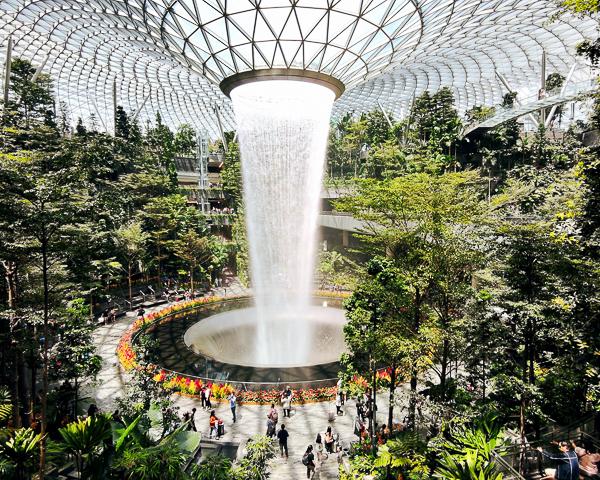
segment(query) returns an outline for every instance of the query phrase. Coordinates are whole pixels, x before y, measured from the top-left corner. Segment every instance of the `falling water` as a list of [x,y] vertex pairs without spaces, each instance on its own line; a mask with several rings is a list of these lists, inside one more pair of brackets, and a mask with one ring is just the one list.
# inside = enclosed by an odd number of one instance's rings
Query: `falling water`
[[285,80],[272,80],[250,83],[236,87],[231,93],[236,118],[242,163],[245,211],[249,246],[251,278],[258,318],[258,335],[256,341],[256,358],[263,364],[301,364],[307,360],[309,328],[303,319],[311,314],[310,302],[316,253],[318,214],[326,145],[334,93],[326,87],[308,82]]

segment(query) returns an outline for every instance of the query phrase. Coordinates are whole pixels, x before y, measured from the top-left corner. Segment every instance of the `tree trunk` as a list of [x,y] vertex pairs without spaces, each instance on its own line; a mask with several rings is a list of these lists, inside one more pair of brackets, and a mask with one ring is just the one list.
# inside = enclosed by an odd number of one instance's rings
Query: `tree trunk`
[[161,288],[161,250],[160,237],[158,237],[157,240],[157,274],[158,272],[157,284],[158,288],[157,291],[162,291]]
[[193,271],[194,271],[193,267],[191,268],[190,269],[190,280],[191,296],[192,300],[194,297],[194,280]]
[[[413,365],[411,369],[410,386],[411,395],[409,401],[409,421],[411,428],[416,429],[416,400],[418,380],[418,373],[415,360],[413,361]],[[418,286],[415,290],[414,305],[415,303],[414,314],[414,319],[413,331],[418,332],[420,325],[420,314],[421,294]]]
[[526,442],[525,421],[526,409],[527,405],[526,394],[524,391],[521,395],[520,408],[519,423],[520,439],[521,445],[520,449],[519,466],[519,473],[524,476],[525,475],[526,457]]
[[442,398],[447,398],[446,391],[446,381],[448,373],[449,359],[449,352],[450,348],[449,341],[446,337],[443,342],[442,351],[441,365],[440,378],[440,385],[442,388]]
[[389,405],[388,418],[388,423],[387,425],[391,432],[392,431],[393,423],[394,397],[395,390],[396,384],[396,365],[392,363],[392,369],[390,377]]
[[42,260],[42,274],[44,298],[43,315],[43,334],[44,338],[43,355],[42,387],[41,398],[41,432],[42,438],[40,444],[39,480],[44,478],[46,458],[46,441],[45,439],[47,427],[47,405],[48,383],[48,361],[49,339],[49,318],[50,300],[49,296],[48,261],[48,240],[44,230],[41,244]]
[[8,357],[12,364],[12,373],[9,386],[11,395],[12,413],[13,424],[17,428],[21,428],[21,421],[19,407],[19,399],[20,395],[19,388],[20,356],[18,352],[19,347],[15,337],[16,335],[16,315],[17,281],[16,283],[17,269],[16,261],[3,261],[2,263],[5,270],[5,279],[7,284],[8,302],[7,306],[11,312],[9,316],[9,338],[7,342]]
[[128,263],[128,284],[129,298],[130,306],[133,310],[132,297],[132,263],[130,260]]
[[377,455],[377,449],[376,420],[377,416],[376,411],[376,403],[377,381],[377,369],[375,366],[373,369],[373,387],[371,401],[372,401],[371,410],[371,415],[372,419],[371,423],[372,429],[371,433],[372,447],[372,451],[375,456]]

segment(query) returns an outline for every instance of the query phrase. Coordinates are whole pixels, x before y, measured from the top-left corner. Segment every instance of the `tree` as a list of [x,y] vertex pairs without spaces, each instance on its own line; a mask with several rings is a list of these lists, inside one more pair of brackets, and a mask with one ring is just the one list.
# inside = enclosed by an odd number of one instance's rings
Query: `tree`
[[133,272],[133,268],[136,262],[140,262],[145,254],[145,246],[148,239],[149,235],[143,231],[141,222],[137,221],[133,221],[128,224],[120,227],[114,232],[114,240],[117,247],[121,252],[126,261],[127,267],[126,271],[128,282],[128,289],[129,301],[132,302],[133,297],[132,292]]
[[198,267],[209,262],[212,257],[211,241],[209,237],[203,237],[193,230],[189,230],[174,242],[174,250],[175,254],[187,263],[189,269],[190,281],[190,289],[193,295],[194,289],[194,273]]
[[197,147],[197,136],[195,130],[188,124],[181,124],[178,128],[175,134],[174,143],[175,152],[182,154],[191,154],[195,155],[197,153],[195,151]]
[[[391,373],[389,399],[388,425],[392,425],[394,402],[394,395],[398,380],[397,371],[403,377],[410,378],[412,394],[410,401],[411,406],[409,411],[411,426],[415,427],[415,413],[416,377],[431,366],[432,354],[439,339],[439,334],[426,316],[415,319],[413,296],[401,270],[397,268],[392,259],[376,257],[367,264],[368,278],[359,285],[345,304],[349,320],[344,329],[345,339],[349,349],[349,355],[345,357],[344,362],[360,373],[367,374],[371,378],[373,396],[377,393],[377,369],[390,366]],[[369,426],[374,449],[376,445],[374,434],[374,419],[371,417]]]
[[53,126],[53,122],[51,110],[53,108],[52,85],[50,77],[46,74],[40,74],[35,81],[31,81],[36,70],[28,60],[17,58],[11,61],[10,91],[12,95],[4,111],[3,124],[21,127],[28,130],[32,124],[44,124],[48,126]]
[[176,151],[175,137],[171,130],[163,124],[161,115],[157,112],[154,126],[148,128],[146,139],[149,150],[156,156],[158,163],[170,180],[175,189],[177,186],[177,173],[174,159]]
[[[358,181],[356,195],[336,202],[336,209],[350,213],[356,218],[365,221],[364,234],[360,236],[370,252],[388,258],[406,288],[405,292],[410,299],[407,306],[411,316],[410,330],[415,335],[430,322],[431,318],[437,317],[436,326],[441,329],[444,340],[438,355],[441,366],[440,379],[444,385],[448,372],[447,366],[455,354],[451,351],[454,344],[454,337],[460,334],[454,327],[454,322],[462,316],[461,307],[464,292],[470,284],[471,274],[477,265],[476,232],[472,224],[485,213],[480,198],[477,173],[449,173],[438,176],[421,173],[409,175],[382,182],[368,180]],[[419,369],[416,362],[410,374],[411,390],[414,394],[409,407],[411,420],[415,419],[416,395]],[[373,298],[386,292],[385,288]]]
[[79,379],[93,380],[101,368],[102,359],[96,352],[96,348],[93,342],[92,335],[94,325],[89,320],[87,308],[83,299],[77,299],[70,302],[64,310],[59,313],[56,331],[56,340],[50,351],[50,358],[55,366],[51,373],[52,379],[61,379],[74,380],[75,400],[74,412],[78,412]]
[[242,180],[240,155],[238,143],[233,141],[228,144],[228,148],[225,157],[221,174],[222,189],[231,206],[237,210],[238,212],[242,206]]

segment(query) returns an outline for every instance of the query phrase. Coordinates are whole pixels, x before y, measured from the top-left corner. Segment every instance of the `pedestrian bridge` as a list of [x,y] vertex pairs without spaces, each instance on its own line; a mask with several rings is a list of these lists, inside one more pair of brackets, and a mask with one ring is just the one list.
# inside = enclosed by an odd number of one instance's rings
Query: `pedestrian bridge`
[[508,108],[496,107],[493,116],[481,121],[466,126],[462,134],[462,139],[477,129],[490,129],[500,125],[506,122],[543,109],[553,109],[550,113],[549,118],[553,115],[558,106],[565,103],[576,100],[585,95],[595,92],[598,88],[598,84],[595,80],[582,82],[571,83],[562,88],[548,92],[540,99],[538,95],[523,99],[512,107]]

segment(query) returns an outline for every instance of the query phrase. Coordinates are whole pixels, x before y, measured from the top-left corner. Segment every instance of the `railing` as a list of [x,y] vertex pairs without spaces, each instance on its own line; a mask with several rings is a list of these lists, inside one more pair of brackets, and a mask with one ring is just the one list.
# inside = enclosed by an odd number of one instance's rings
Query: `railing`
[[497,470],[503,474],[503,480],[525,480],[525,478],[516,470],[500,455],[496,452],[492,452],[492,457],[496,465]]
[[564,89],[559,88],[546,92],[542,98],[538,94],[523,98],[519,98],[519,102],[509,107],[496,106],[494,114],[489,117],[465,126],[463,133],[464,136],[478,128],[492,128],[506,121],[534,112],[543,108],[547,108],[574,100],[578,97],[592,92],[599,87],[595,80],[589,80],[581,82],[568,84]]

